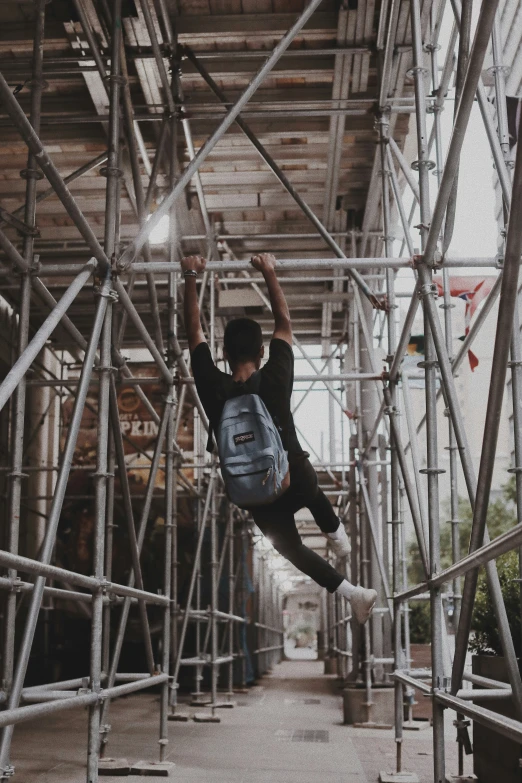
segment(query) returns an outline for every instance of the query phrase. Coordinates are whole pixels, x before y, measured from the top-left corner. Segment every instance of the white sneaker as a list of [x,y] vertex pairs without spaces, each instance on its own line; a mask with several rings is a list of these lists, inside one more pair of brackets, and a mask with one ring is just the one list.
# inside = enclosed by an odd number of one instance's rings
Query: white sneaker
[[347,557],[350,553],[351,549],[350,544],[344,525],[340,522],[339,528],[333,533],[325,534],[335,555],[339,558]]
[[377,592],[373,589],[367,589],[361,586],[356,586],[349,600],[350,602],[353,614],[357,620],[362,625],[369,619],[375,604],[377,596]]

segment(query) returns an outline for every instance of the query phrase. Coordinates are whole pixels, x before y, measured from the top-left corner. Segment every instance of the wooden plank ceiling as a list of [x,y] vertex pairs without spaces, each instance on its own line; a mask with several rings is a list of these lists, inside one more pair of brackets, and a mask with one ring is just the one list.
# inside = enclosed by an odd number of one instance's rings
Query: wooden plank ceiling
[[[362,228],[371,180],[377,172],[375,116],[379,91],[378,53],[375,46],[381,9],[381,0],[325,0],[246,108],[247,122],[310,206],[350,253],[345,231]],[[223,257],[248,258],[253,251],[271,251],[286,258],[325,257],[332,255],[321,239],[308,236],[315,231],[235,124],[202,165],[201,178],[211,222]],[[88,56],[88,46],[71,1],[55,0],[47,8],[44,73],[47,84],[43,99],[41,137],[64,177],[106,150],[107,97],[102,81]],[[303,9],[303,0],[164,0],[181,44],[191,46],[231,102],[238,97],[269,52]],[[138,1],[125,0],[124,36],[132,98],[144,147],[141,176],[145,190],[167,104]],[[328,344],[342,335],[346,314],[346,280],[288,285],[297,334],[307,342]],[[0,4],[0,68],[26,112],[29,108],[34,2],[6,0]],[[82,238],[55,196],[38,204],[36,251],[43,261],[72,263],[89,258]],[[0,107],[0,205],[12,213],[23,204],[25,183],[19,172],[26,167],[26,148]],[[181,60],[182,86],[196,150],[201,146],[223,116],[223,110],[193,66],[185,59]],[[106,181],[98,167],[70,184],[71,191],[99,238],[103,239]],[[404,0],[397,25],[389,101],[412,97],[412,86],[406,70],[411,66],[408,0]],[[187,239],[205,233],[194,181],[178,205],[182,252],[207,252],[207,241]],[[134,192],[124,152],[121,209],[122,248],[137,232]],[[100,1],[82,0],[103,54],[110,55]],[[71,310],[71,317],[86,334],[92,317],[92,293],[85,291]],[[392,125],[395,138],[402,146],[411,115],[394,112]],[[168,49],[155,0],[148,0],[168,68]],[[370,227],[374,233],[365,250],[369,254],[381,253],[379,212]],[[140,282],[133,297],[144,318],[148,319],[146,286]],[[153,205],[160,203],[168,184],[168,170],[162,168]],[[180,168],[190,160],[182,131],[178,135],[178,156]],[[2,294],[16,304],[17,282],[12,280],[2,285]],[[67,281],[65,277],[46,280],[59,296]],[[158,280],[160,306],[166,301],[166,286]],[[154,258],[166,258],[165,247],[153,247]],[[18,246],[21,239],[12,228],[3,226]],[[268,314],[254,307],[269,329]],[[431,0],[425,0],[422,19],[426,19]],[[129,328],[128,344],[137,344]],[[280,235],[268,240],[255,235]],[[358,53],[349,53],[348,47],[358,47]],[[39,191],[49,186],[42,180]]]

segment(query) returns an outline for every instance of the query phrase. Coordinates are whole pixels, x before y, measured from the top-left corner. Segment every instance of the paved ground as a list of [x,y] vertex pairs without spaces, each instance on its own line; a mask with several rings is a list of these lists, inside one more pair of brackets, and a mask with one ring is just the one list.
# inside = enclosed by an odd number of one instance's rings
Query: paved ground
[[[342,705],[334,677],[324,677],[322,663],[314,661],[294,661],[280,664],[271,676],[265,678],[247,694],[238,694],[235,709],[220,710],[221,724],[170,723],[168,756],[176,765],[168,779],[182,783],[375,783],[380,770],[392,771],[395,757],[393,735],[391,731],[350,728],[342,725]],[[16,729],[13,749],[14,783],[85,783],[86,713],[82,710],[53,716],[40,722],[22,724]],[[141,694],[118,700],[112,708],[110,719],[113,728],[109,755],[126,757],[131,762],[157,759],[157,696]],[[404,751],[405,767],[418,773],[421,783],[432,783],[431,731],[425,729],[407,734]],[[448,715],[448,774],[456,772],[456,744]],[[126,777],[101,777],[101,782],[116,783],[125,779],[138,782],[139,777]]]

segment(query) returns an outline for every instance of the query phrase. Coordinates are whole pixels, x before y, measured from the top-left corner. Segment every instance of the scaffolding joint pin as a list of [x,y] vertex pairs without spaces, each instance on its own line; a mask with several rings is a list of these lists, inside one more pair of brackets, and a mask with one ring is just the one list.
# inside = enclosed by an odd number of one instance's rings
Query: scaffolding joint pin
[[[412,162],[411,167],[413,170],[418,171],[423,167],[426,167],[430,171],[435,169],[436,165],[434,161],[427,159],[423,160],[417,160]],[[424,227],[421,223],[421,227]]]
[[114,176],[119,179],[123,179],[123,172],[120,168],[112,166],[105,166],[100,168],[99,172],[101,176],[108,178],[110,176]]
[[429,71],[428,69],[421,66],[415,66],[413,67],[407,71],[407,75],[410,76],[414,76],[417,74],[422,74],[420,75],[425,76],[429,75]]
[[436,677],[436,683],[433,689],[435,691],[441,691],[447,693],[451,692],[451,677],[441,676]]
[[29,478],[29,475],[21,471],[17,471],[16,470],[9,472],[7,475],[8,478],[17,478],[21,479],[25,478]]
[[98,590],[102,592],[105,595],[109,592],[112,586],[111,582],[107,580],[105,576],[104,576],[98,580]]
[[493,74],[493,75],[497,73],[503,73],[507,77],[511,72],[511,67],[506,65],[498,64],[499,65],[494,65],[488,68],[486,72]]
[[29,274],[32,276],[38,276],[41,272],[41,268],[40,255],[38,254],[34,254],[32,262],[29,267]]
[[28,168],[20,170],[20,177],[26,180],[31,179],[40,180],[44,178],[44,176],[41,172],[36,169],[29,169]]

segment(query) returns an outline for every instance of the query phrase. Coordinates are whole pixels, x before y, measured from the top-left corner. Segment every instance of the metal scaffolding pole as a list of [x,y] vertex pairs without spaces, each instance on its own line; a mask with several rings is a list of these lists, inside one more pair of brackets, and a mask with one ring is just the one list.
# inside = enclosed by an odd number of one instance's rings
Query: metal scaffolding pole
[[[22,469],[24,453],[24,437],[26,405],[26,379],[23,373],[19,378],[11,411],[12,417],[11,445],[12,449],[8,507],[8,520],[7,547],[12,554],[18,554],[19,549],[22,485],[24,477]],[[33,48],[33,63],[30,119],[35,131],[39,132],[42,94],[44,85],[42,71],[45,22],[45,0],[39,0],[36,6],[36,21]],[[18,335],[17,343],[18,363],[21,362],[29,341],[29,329],[31,278],[30,269],[33,264],[34,241],[32,235],[25,235],[23,242],[23,259],[26,264],[26,271],[22,273],[20,291]],[[15,632],[17,599],[15,591],[11,591],[6,598],[4,623],[3,654],[3,667],[2,676],[7,693],[11,693],[15,668]],[[24,212],[24,222],[29,226],[34,228],[36,221],[35,203],[37,180],[40,175],[33,155],[29,154],[24,174],[27,181]],[[10,741],[7,741],[0,753],[0,779],[5,779],[12,768],[9,762]],[[10,569],[7,574],[10,580],[16,579],[16,570]]]
[[[198,294],[213,359],[223,323],[224,291],[260,297],[258,304],[270,307],[263,281],[245,260],[255,242],[296,242],[295,259],[287,246],[276,266],[284,284],[290,286],[289,306],[299,308],[295,356],[312,368],[294,375],[301,417],[317,386],[330,403],[330,459],[313,464],[349,535],[352,551],[343,571],[353,583],[379,587],[379,607],[364,629],[351,619],[341,596],[325,596],[326,648],[342,680],[365,689],[368,722],[373,721],[373,686],[389,682],[393,648],[396,752],[394,775],[404,775],[404,708],[413,687],[433,700],[434,782],[445,783],[444,709],[454,709],[458,727],[464,715],[520,743],[522,723],[488,710],[487,699],[510,699],[522,720],[522,686],[494,559],[515,548],[522,555],[522,421],[519,408],[522,357],[517,293],[522,241],[522,150],[519,142],[512,192],[499,1],[483,2],[470,51],[470,0],[451,0],[454,21],[444,62],[439,70],[437,51],[446,2],[382,0],[375,53],[365,45],[312,50],[306,54],[341,60],[340,54],[378,57],[376,136],[379,143],[361,231],[342,201],[327,229],[294,186],[264,130],[254,132],[244,121],[334,115],[371,112],[370,99],[300,102],[294,107],[262,98],[246,106],[279,59],[302,57],[304,49],[288,49],[321,2],[312,0],[271,53],[236,51],[230,59],[265,60],[238,98],[231,102],[202,63],[223,57],[219,50],[195,53],[178,45],[166,0],[138,0],[143,39],[136,52],[121,16],[122,0],[74,3],[88,47],[81,44],[94,66],[80,67],[78,57],[43,57],[45,0],[37,0],[29,113],[5,79],[28,68],[28,61],[7,64],[0,82],[0,100],[29,149],[24,207],[1,211],[2,295],[15,307],[13,365],[0,384],[0,411],[10,419],[11,445],[7,502],[8,531],[0,559],[5,615],[2,644],[0,780],[11,778],[11,738],[16,723],[79,707],[88,707],[87,782],[96,783],[109,737],[109,711],[112,698],[156,685],[159,689],[159,764],[167,759],[169,720],[187,719],[179,710],[189,681],[195,703],[210,708],[195,719],[219,721],[216,708],[231,705],[235,675],[245,688],[251,653],[256,677],[268,672],[282,659],[282,593],[269,548],[258,541],[251,551],[255,596],[247,609],[250,562],[243,548],[255,541],[243,514],[227,503],[216,460],[204,454],[204,431],[209,425],[187,365],[186,336],[179,319],[181,243],[207,242],[210,260]],[[508,227],[504,258],[449,257],[457,202],[459,161],[475,98],[479,105],[497,173]],[[109,149],[62,178],[40,139],[40,125],[60,120],[40,113],[44,78],[56,74],[107,80],[100,114],[63,119],[102,124]],[[284,203],[301,210],[294,234],[284,233],[288,223],[232,218],[215,218],[212,178],[227,159],[226,143],[215,147],[235,122],[284,188]],[[48,624],[50,600],[73,602],[88,616],[91,631],[89,677],[23,688],[43,598]],[[480,470],[477,479],[464,425],[463,407],[454,378],[500,294],[500,301]],[[485,565],[509,673],[509,685],[463,675],[479,566]],[[66,486],[71,472],[94,479],[93,575],[62,568],[53,555],[64,499],[92,499]],[[489,542],[486,523],[508,365],[512,382],[514,467],[518,526]],[[501,270],[459,350],[455,352],[449,270],[475,268]],[[57,411],[68,393],[75,404],[68,423],[55,424],[54,449],[32,465],[33,427],[27,428],[26,387],[34,393],[58,394]],[[132,441],[120,427],[119,394],[133,391],[156,427],[149,447],[136,447],[147,482],[145,491],[134,492],[127,452]],[[432,654],[431,687],[411,667],[408,601],[430,600]],[[452,565],[441,571],[439,481],[442,445],[437,402],[443,393],[447,418]],[[107,160],[104,242],[79,196],[75,201],[67,186]],[[36,205],[56,193],[83,239],[59,247],[37,231]],[[425,413],[417,424],[420,397],[401,368],[420,300],[423,308]],[[164,540],[157,593],[148,591],[144,554],[149,519],[160,507]],[[132,611],[140,621],[147,673],[124,675],[117,672]],[[412,51],[417,157],[411,167],[403,133],[391,133],[396,116],[413,112],[412,89],[402,96],[396,74],[408,68]],[[131,572],[125,585],[113,583],[113,528],[120,513],[125,517]],[[24,551],[24,506],[32,499],[45,511],[45,539],[38,555]],[[474,513],[470,552],[461,558],[458,513],[459,460]],[[80,465],[72,461],[85,406],[97,421],[96,455]],[[405,522],[411,515],[424,571],[422,584],[407,586]],[[457,73],[453,131],[444,163],[440,116],[455,65]],[[442,599],[453,602],[458,629],[450,695]],[[309,308],[322,302],[335,310],[320,326],[324,366],[308,336]],[[219,103],[184,101],[181,79],[194,77],[210,86]],[[496,119],[480,73],[492,38]],[[397,319],[397,271],[413,294],[400,331]],[[169,242],[160,248],[149,245],[150,233],[164,216],[170,216]],[[127,208],[138,230],[135,239],[121,249],[118,230],[128,221]],[[432,279],[434,269],[441,269],[444,290],[442,327]],[[19,593],[28,606],[23,635],[14,634]],[[142,84],[149,115],[134,100],[135,73]],[[411,223],[420,209],[421,255],[415,249]],[[124,143],[129,203],[120,205]],[[433,168],[439,188],[431,213],[429,172]],[[25,476],[40,476],[37,492],[23,491]],[[427,423],[425,470],[417,433]],[[145,352],[146,371],[132,353],[127,367],[126,348]],[[161,123],[142,136],[139,123],[148,117]],[[39,167],[52,185],[36,194]],[[216,128],[202,145],[199,121]],[[86,290],[92,276],[97,300],[94,313]],[[410,443],[404,448],[399,414],[403,412]],[[361,289],[374,306],[389,308],[375,319]],[[334,154],[327,155],[327,182],[333,178]],[[341,455],[332,435],[339,414]],[[459,731],[459,774],[464,773],[462,739]],[[394,251],[397,232],[408,255]],[[178,539],[192,542],[178,558]],[[66,437],[59,465],[60,425]],[[185,208],[195,194],[201,209]],[[413,43],[402,43],[410,23]],[[473,680],[473,690],[462,689],[462,679]],[[307,218],[318,233],[304,233]],[[459,620],[460,579],[465,579]],[[285,148],[291,162],[302,154]],[[460,29],[458,64],[453,55]],[[231,139],[231,160],[240,159]],[[119,615],[112,631],[111,609]],[[321,257],[321,238],[329,249]]]
[[[93,571],[96,578],[100,579],[104,577],[109,448],[110,417],[115,425],[120,422],[109,411],[109,401],[112,369],[111,360],[113,297],[111,276],[108,269],[105,278],[107,286],[103,294],[107,299],[101,338],[99,372],[97,460],[95,479],[95,511],[93,557]],[[118,239],[120,172],[119,168],[120,150],[119,106],[121,79],[121,10],[122,0],[114,0],[113,15],[110,85],[110,111],[106,201],[106,216],[104,238],[104,250],[109,259],[115,251]],[[92,623],[90,657],[90,689],[95,693],[99,693],[101,688],[103,637],[103,592],[100,590],[93,595],[92,608]],[[98,769],[100,749],[102,704],[98,701],[89,708],[87,767],[87,778],[89,783],[98,781]]]
[[[513,321],[518,292],[518,285],[520,258],[522,250],[522,229],[516,216],[522,205],[522,144],[519,143],[513,181],[513,192],[506,244],[506,249],[492,367],[490,387],[479,471],[470,545],[470,553],[482,544],[486,528],[486,520],[498,435],[501,408],[503,399],[509,353],[509,341],[506,337],[512,334]],[[461,615],[457,633],[456,645],[452,679],[452,689],[455,693],[460,687],[464,666],[464,659],[469,631],[478,575],[475,570],[466,577],[463,590]],[[509,627],[506,631],[510,638]]]
[[[426,468],[428,488],[429,574],[436,574],[440,567],[439,495],[438,480],[438,444],[436,398],[436,376],[434,350],[431,325],[425,312],[424,320],[425,358],[423,364],[425,371],[427,438]],[[426,122],[425,77],[420,4],[418,0],[413,0],[411,8],[411,20],[416,108],[417,151],[418,157],[416,167],[419,173],[420,217],[420,230],[422,251],[426,252],[430,222],[432,221],[428,176],[433,165],[429,158]],[[443,672],[442,651],[442,625],[444,621],[440,591],[433,590],[430,595],[433,687],[438,690],[442,685]],[[433,700],[433,783],[445,783],[444,713],[440,705]],[[431,283],[431,275],[425,285],[429,290]]]
[[[39,557],[43,564],[49,563],[51,558],[62,505],[65,494],[87,393],[110,294],[110,281],[105,281],[101,290],[94,323],[78,388],[73,414],[69,425],[66,445],[62,459],[62,463],[48,519],[45,540]],[[38,576],[32,595],[9,700],[9,710],[18,708],[43,595],[45,577]],[[0,748],[0,769],[10,774],[8,762],[13,726],[7,726],[4,731]]]
[[[243,108],[287,49],[320,4],[322,0],[311,0],[289,31],[278,43],[269,57],[256,74],[235,104],[228,112],[216,130],[203,146],[189,165],[183,170],[174,187],[166,197],[147,225],[140,230],[137,236],[118,261],[119,268],[123,269],[127,268],[141,250],[151,232],[157,225],[163,216],[168,214],[172,205],[181,194],[196,172],[218,142],[225,134]],[[0,81],[0,96],[2,91]]]

